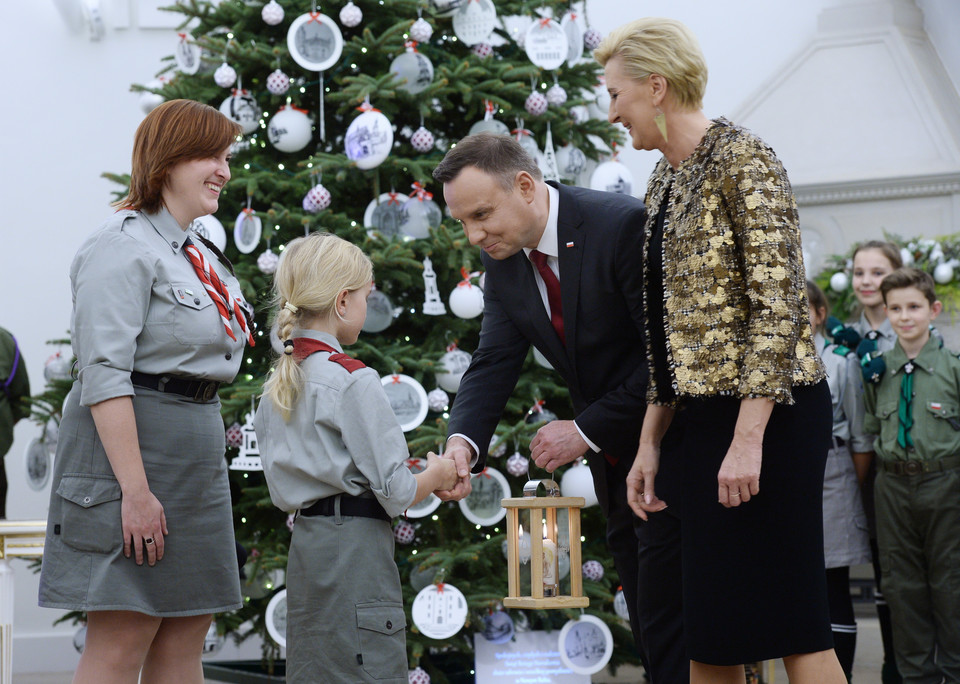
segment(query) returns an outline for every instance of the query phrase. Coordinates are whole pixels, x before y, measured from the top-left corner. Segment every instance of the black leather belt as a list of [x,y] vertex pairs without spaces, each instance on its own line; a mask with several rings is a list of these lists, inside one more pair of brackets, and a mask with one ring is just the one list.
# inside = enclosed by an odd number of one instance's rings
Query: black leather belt
[[196,401],[210,401],[216,396],[220,385],[218,381],[181,377],[170,375],[154,375],[131,371],[131,381],[135,386],[167,393],[174,393]]
[[379,502],[374,499],[364,498],[340,494],[321,499],[309,507],[300,510],[300,516],[333,516],[335,512],[335,500],[340,496],[340,515],[347,516],[364,517],[383,520],[389,522],[391,519]]
[[924,473],[928,473],[939,472],[960,467],[960,455],[947,457],[938,459],[927,460],[897,461],[880,461],[879,465],[886,472],[897,475],[914,475]]

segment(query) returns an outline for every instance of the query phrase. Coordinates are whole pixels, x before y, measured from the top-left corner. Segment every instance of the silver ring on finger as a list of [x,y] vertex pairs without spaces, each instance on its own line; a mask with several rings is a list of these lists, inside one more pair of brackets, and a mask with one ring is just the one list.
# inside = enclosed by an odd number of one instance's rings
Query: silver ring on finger
[[144,539],[144,543],[149,545],[154,544],[154,540],[151,536],[150,538],[146,538]]

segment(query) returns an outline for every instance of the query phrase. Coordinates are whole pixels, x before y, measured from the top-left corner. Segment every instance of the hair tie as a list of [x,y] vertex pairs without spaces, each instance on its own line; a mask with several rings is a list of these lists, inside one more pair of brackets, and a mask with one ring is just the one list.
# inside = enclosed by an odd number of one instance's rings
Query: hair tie
[[288,301],[283,306],[283,308],[287,310],[293,314],[297,314],[299,309],[297,309],[299,308]]
[[284,350],[284,355],[292,355],[294,351],[294,343],[292,339],[288,339],[283,342]]

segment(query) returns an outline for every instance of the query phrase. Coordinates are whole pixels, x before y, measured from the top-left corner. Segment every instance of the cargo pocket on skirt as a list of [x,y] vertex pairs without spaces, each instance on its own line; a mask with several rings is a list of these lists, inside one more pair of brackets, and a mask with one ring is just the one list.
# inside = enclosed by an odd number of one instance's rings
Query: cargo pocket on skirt
[[82,474],[64,474],[56,493],[64,499],[59,533],[64,543],[76,550],[99,553],[108,553],[122,545],[121,500],[121,487],[114,477]]
[[358,660],[364,671],[375,679],[402,678],[407,676],[407,657],[405,643],[405,632],[406,622],[402,603],[386,602],[356,604],[360,651]]

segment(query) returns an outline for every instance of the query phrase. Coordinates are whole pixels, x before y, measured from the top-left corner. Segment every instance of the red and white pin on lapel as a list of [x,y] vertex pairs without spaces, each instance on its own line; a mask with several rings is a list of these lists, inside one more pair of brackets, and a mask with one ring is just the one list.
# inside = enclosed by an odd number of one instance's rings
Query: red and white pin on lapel
[[571,241],[566,243],[566,247],[569,248],[575,247],[574,246],[574,242]]

